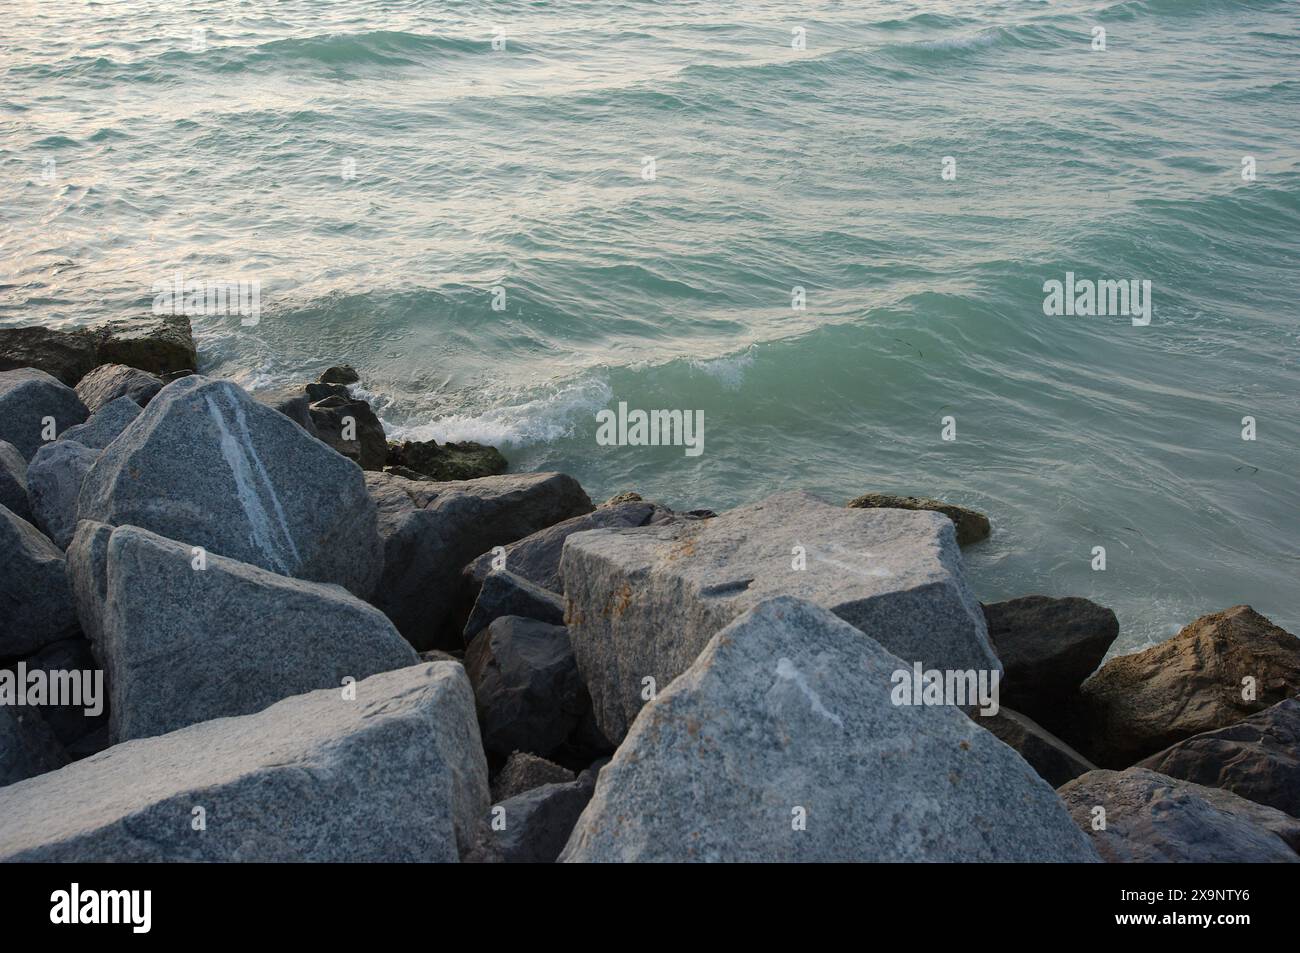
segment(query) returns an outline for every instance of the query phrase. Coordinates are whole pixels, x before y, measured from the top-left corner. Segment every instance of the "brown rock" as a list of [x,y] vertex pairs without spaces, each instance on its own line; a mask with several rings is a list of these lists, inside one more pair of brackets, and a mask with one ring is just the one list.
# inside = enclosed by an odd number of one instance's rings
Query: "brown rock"
[[[1112,659],[1081,686],[1082,748],[1104,767],[1124,767],[1187,738],[1231,725],[1300,692],[1300,641],[1243,604],[1196,620],[1172,639],[1141,652]],[[1243,699],[1244,679],[1254,679],[1254,700]]]
[[986,516],[969,508],[928,498],[908,497],[882,493],[867,493],[852,500],[846,505],[851,508],[883,508],[937,511],[947,516],[955,524],[958,545],[966,545],[987,538],[990,532],[990,523]]

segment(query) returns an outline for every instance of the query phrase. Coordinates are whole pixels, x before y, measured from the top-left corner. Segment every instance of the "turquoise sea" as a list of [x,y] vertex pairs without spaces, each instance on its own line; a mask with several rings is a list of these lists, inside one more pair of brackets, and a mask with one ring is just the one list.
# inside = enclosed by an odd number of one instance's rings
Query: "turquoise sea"
[[[873,490],[940,496],[987,512],[994,535],[965,553],[975,590],[986,601],[1034,592],[1089,596],[1119,612],[1124,651],[1166,638],[1195,616],[1244,602],[1300,633],[1300,450],[1300,5],[1293,0],[967,0],[550,2],[9,0],[0,30],[0,325],[69,325],[149,313],[158,280],[260,281],[260,321],[219,314],[193,318],[204,370],[258,387],[309,379],[330,363],[352,362],[392,435],[499,444],[515,468],[568,470],[598,499],[629,488],[681,508],[734,506],[781,488],[806,487],[840,501]],[[632,408],[703,410],[705,450],[597,446],[595,413],[622,400]],[[1151,281],[1152,317],[1044,315],[1044,283],[1066,275]],[[1106,547],[1106,571],[1092,570],[1094,546]],[[1255,440],[1242,440],[1243,417],[1255,418]]]

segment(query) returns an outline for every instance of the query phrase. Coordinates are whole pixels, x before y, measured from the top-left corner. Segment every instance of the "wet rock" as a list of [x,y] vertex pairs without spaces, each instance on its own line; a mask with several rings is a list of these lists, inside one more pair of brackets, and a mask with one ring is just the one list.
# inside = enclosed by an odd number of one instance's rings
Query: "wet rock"
[[[1280,811],[1259,805],[1224,790],[1204,787],[1136,767],[1120,772],[1101,770],[1089,772],[1059,788],[1059,795],[1080,829],[1090,836],[1099,854],[1108,862],[1248,863],[1300,861],[1290,844],[1300,844],[1300,822]],[[1104,810],[1104,830],[1095,829],[1095,820],[1103,817],[1097,809]]]
[[119,364],[160,375],[199,368],[198,359],[189,319],[182,315],[163,315],[106,322],[91,329],[98,341],[96,364]]
[[967,545],[987,538],[990,532],[990,523],[986,516],[969,508],[928,498],[909,497],[882,493],[869,493],[851,500],[847,505],[851,508],[889,508],[919,511],[932,511],[941,513],[949,518],[955,525],[958,545]]
[[387,456],[387,443],[383,426],[366,401],[356,398],[334,395],[316,401],[310,405],[309,412],[318,437],[341,454],[354,460],[365,470],[375,471],[382,470]]
[[348,385],[358,383],[361,377],[352,366],[345,364],[327,368],[319,377],[319,382],[324,383]]
[[1225,789],[1249,800],[1281,810],[1300,819],[1300,699],[1290,698],[1232,725],[1193,736],[1140,762],[1137,766],[1205,786]]
[[[280,862],[455,861],[472,847],[489,806],[486,764],[480,747],[471,691],[462,666],[443,662],[379,674],[356,684],[356,700],[345,700],[335,688],[289,698],[257,714],[203,722],[163,736],[118,745],[95,757],[0,790],[0,861],[153,862],[202,861]],[[195,808],[203,808],[204,830],[194,831]]]
[[509,466],[501,453],[495,448],[471,442],[448,443],[440,445],[435,441],[406,441],[388,445],[386,460],[387,466],[404,468],[438,481],[466,480],[503,474]]
[[892,701],[893,673],[908,666],[872,639],[822,607],[800,599],[777,597],[761,601],[715,635],[689,668],[645,706],[611,762],[600,773],[596,789],[560,858],[565,861],[859,862],[864,861],[1095,861],[1097,854],[1066,813],[1053,791],[1019,756],[952,706],[896,705]]
[[95,334],[83,329],[63,331],[39,327],[19,327],[15,328],[0,328],[0,371],[28,368],[40,369],[71,388],[100,363],[97,356],[98,342]]
[[[1198,618],[1170,640],[1141,652],[1111,659],[1081,687],[1081,747],[1099,766],[1121,768],[1197,734],[1228,726],[1300,692],[1300,640],[1270,622],[1246,605]],[[1254,699],[1244,697],[1245,689],[1253,684]]]
[[[11,443],[29,461],[41,445],[56,438],[67,428],[85,421],[89,413],[73,390],[42,371],[23,368],[0,372],[0,439]],[[48,423],[52,420],[54,425],[52,435]]]

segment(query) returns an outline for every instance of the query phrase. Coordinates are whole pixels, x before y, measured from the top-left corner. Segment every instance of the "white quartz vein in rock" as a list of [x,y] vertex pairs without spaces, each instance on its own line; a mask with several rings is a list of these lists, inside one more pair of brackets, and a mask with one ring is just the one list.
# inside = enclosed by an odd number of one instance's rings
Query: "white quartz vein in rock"
[[824,717],[842,729],[844,725],[842,719],[831,712],[824,706],[818,695],[811,687],[804,676],[788,657],[781,657],[777,664],[776,673],[779,678],[793,682],[808,699],[814,712]]

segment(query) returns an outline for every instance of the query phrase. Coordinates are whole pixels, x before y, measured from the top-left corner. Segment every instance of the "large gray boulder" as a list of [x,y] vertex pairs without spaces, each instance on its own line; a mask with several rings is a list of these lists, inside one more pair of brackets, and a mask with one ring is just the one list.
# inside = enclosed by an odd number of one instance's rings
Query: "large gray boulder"
[[0,659],[15,658],[28,655],[53,642],[73,636],[78,629],[67,577],[64,555],[41,531],[0,504]]
[[[560,565],[564,541],[573,534],[594,529],[639,527],[672,518],[672,512],[662,505],[638,500],[603,505],[590,512],[556,523],[504,547],[504,568],[542,588],[558,593],[563,592]],[[464,573],[467,590],[471,601],[498,560],[494,554],[485,552],[466,567]]]
[[[203,720],[258,711],[283,698],[417,663],[417,655],[380,612],[337,586],[300,581],[213,554],[197,558],[191,546],[130,526],[114,528],[104,550],[104,581],[77,580],[78,590],[105,592],[95,649],[105,665],[111,696],[110,732],[115,741],[159,735]],[[85,566],[78,555],[71,564],[75,573]]]
[[7,507],[22,519],[31,521],[31,514],[27,482],[27,462],[23,455],[11,444],[0,439],[0,505]]
[[488,574],[479,590],[477,598],[463,631],[463,638],[467,644],[495,619],[504,616],[520,616],[555,625],[563,624],[564,604],[560,596],[506,570],[496,570]]
[[762,600],[781,593],[804,598],[830,610],[909,662],[942,669],[1001,670],[989,645],[981,608],[966,584],[951,521],[941,514],[893,509],[851,509],[833,506],[805,492],[784,492],[712,519],[670,522],[633,529],[603,529],[572,535],[565,541],[562,564],[570,639],[601,730],[613,742],[620,740],[642,704],[646,677],[661,689],[688,667],[716,631]]
[[30,462],[27,473],[29,493],[34,523],[61,549],[67,549],[77,525],[79,495],[86,476],[99,457],[100,452],[70,439],[61,439],[40,448]]
[[1300,822],[1281,811],[1244,799],[1228,791],[1170,778],[1144,768],[1134,767],[1122,771],[1094,770],[1061,786],[1059,795],[1080,829],[1090,836],[1100,855],[1109,862],[1249,863],[1300,861],[1294,848],[1300,847]]
[[449,624],[457,599],[460,572],[467,562],[499,545],[503,546],[550,525],[592,509],[590,500],[574,478],[558,473],[513,474],[444,483],[415,481],[384,473],[366,472],[365,481],[378,508],[380,533],[384,544],[384,571],[373,600],[418,649],[461,646],[461,627]]
[[440,661],[376,675],[357,684],[355,701],[333,688],[289,698],[257,714],[207,721],[163,736],[125,743],[55,772],[0,789],[0,861],[153,862],[202,861],[282,862],[455,861],[474,844],[489,806],[486,764],[480,747],[470,688],[460,664]]
[[643,709],[610,764],[601,771],[595,793],[560,858],[566,861],[978,861],[1095,861],[1096,853],[1061,805],[1052,789],[1016,754],[954,707],[894,704],[894,674],[911,666],[824,608],[800,599],[777,597],[762,601],[713,637],[693,664]]
[[126,396],[139,407],[145,407],[164,385],[161,378],[146,371],[120,364],[104,364],[90,371],[76,385],[75,390],[82,401],[92,414],[96,414],[107,405]]
[[1142,761],[1138,765],[1165,775],[1212,787],[1222,788],[1255,802],[1273,807],[1300,819],[1300,699],[1290,698],[1235,724],[1188,738]]
[[[90,414],[72,389],[43,371],[29,368],[0,371],[0,437],[15,447],[29,461],[41,445],[60,436],[65,429],[85,421]],[[51,433],[47,423],[52,420],[54,425]]]
[[107,596],[107,547],[114,528],[106,524],[83,519],[78,525],[66,551],[67,583],[71,591],[72,604],[83,634],[89,640],[92,650],[103,641],[103,611]]
[[465,665],[474,689],[485,750],[504,759],[513,751],[524,751],[545,757],[560,747],[576,728],[591,704],[576,667],[565,628],[519,617],[507,616],[496,619],[478,636],[466,652]]
[[63,433],[60,439],[74,441],[85,446],[101,450],[107,448],[141,413],[140,405],[129,397],[122,396],[104,405],[94,413],[87,422],[70,428]]
[[88,474],[79,501],[80,518],[117,525],[136,525],[191,545],[288,576],[338,584],[364,598],[370,595],[382,569],[382,547],[376,528],[376,514],[358,467],[312,438],[281,414],[258,402],[230,382],[189,375],[165,387],[126,431],[108,448]]
[[53,731],[45,722],[35,708],[2,703],[0,707],[0,788],[62,767],[68,760]]

